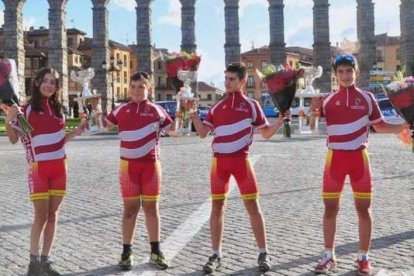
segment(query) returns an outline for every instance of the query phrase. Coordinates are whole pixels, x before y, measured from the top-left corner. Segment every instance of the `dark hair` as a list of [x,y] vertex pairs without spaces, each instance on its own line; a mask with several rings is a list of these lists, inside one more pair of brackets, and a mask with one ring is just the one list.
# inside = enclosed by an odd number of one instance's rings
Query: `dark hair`
[[32,86],[31,90],[32,94],[30,102],[32,107],[34,111],[39,112],[43,111],[42,104],[42,96],[40,91],[40,87],[43,80],[46,74],[50,74],[54,77],[56,82],[55,93],[49,98],[51,106],[54,111],[56,116],[60,118],[64,117],[63,116],[62,111],[62,105],[60,102],[60,89],[59,78],[60,78],[59,74],[55,69],[51,68],[44,68],[40,69],[32,82]]
[[133,73],[130,78],[130,84],[133,81],[142,81],[146,84],[148,88],[152,86],[151,80],[151,76],[146,72],[142,71],[138,71],[138,72]]
[[349,65],[356,70],[358,69],[358,63],[356,57],[351,54],[338,54],[335,59],[332,65],[332,66],[335,72],[339,66],[342,65]]
[[239,80],[241,80],[245,78],[247,74],[247,69],[245,64],[243,63],[232,63],[228,65],[225,72],[226,74],[227,72],[236,73],[238,76]]

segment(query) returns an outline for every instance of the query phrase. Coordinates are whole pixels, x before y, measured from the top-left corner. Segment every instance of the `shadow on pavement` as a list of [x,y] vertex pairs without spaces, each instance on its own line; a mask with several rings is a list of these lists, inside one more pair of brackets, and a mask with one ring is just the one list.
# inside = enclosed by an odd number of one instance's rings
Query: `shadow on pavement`
[[[379,249],[386,248],[390,246],[410,239],[414,239],[414,229],[413,231],[409,231],[373,239],[371,249]],[[316,263],[319,257],[320,256],[315,256],[314,258],[308,257],[299,258],[290,262],[286,263],[277,264],[272,267],[272,271],[291,269],[297,267],[298,265],[311,264]],[[359,243],[355,242],[337,246],[335,250],[337,256],[347,255],[351,253],[356,252]],[[355,275],[355,271],[350,274],[342,274],[345,275]],[[308,275],[313,275],[312,273]]]

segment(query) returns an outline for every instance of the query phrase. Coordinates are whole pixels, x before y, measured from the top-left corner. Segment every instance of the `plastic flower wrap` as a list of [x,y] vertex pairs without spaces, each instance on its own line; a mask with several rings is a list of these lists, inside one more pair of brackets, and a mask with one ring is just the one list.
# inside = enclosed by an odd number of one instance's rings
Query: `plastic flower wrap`
[[[10,106],[19,104],[18,98],[19,86],[15,61],[11,59],[0,59],[0,103]],[[18,113],[17,119],[19,124],[19,130],[23,136],[29,134],[33,131],[32,126],[28,123],[26,119],[22,113]]]
[[[296,91],[298,78],[300,77],[304,70],[300,68],[293,68],[288,66],[279,65],[277,66],[270,64],[262,69],[262,72],[258,71],[257,72],[259,76],[267,85],[268,91],[275,105],[278,109],[282,116],[291,107]],[[284,137],[291,137],[291,131],[290,126],[289,119],[284,119]]]
[[[397,111],[400,115],[410,126],[411,131],[408,129],[403,130],[399,137],[404,144],[408,144],[408,137],[411,136],[411,143],[412,145],[413,134],[411,133],[414,128],[414,79],[412,76],[404,77],[405,68],[396,72],[393,77],[391,83],[386,86],[387,90],[386,91],[391,102]],[[413,146],[413,153],[414,151],[414,144]]]
[[166,69],[168,77],[170,78],[177,92],[178,92],[183,85],[183,82],[179,79],[177,75],[179,70],[197,71],[201,58],[200,56],[193,53],[188,53],[183,51],[178,53],[173,53],[167,57],[166,62]]

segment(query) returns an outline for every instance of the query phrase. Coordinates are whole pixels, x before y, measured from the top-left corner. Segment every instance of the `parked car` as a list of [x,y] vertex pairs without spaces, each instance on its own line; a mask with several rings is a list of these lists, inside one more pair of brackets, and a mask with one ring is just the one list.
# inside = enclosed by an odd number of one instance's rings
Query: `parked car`
[[262,93],[261,102],[261,106],[264,113],[266,117],[278,117],[279,113],[278,109],[275,106],[269,94],[267,93]]
[[380,109],[384,117],[386,122],[390,124],[402,124],[405,122],[403,118],[399,115],[391,103],[388,97],[381,97],[381,98],[377,98],[377,101]]
[[199,106],[198,109],[198,114],[201,120],[203,121],[206,117],[210,109],[210,107],[206,106]]
[[154,102],[164,108],[169,115],[174,121],[175,118],[175,114],[177,106],[177,102],[175,101],[156,101],[158,102]]

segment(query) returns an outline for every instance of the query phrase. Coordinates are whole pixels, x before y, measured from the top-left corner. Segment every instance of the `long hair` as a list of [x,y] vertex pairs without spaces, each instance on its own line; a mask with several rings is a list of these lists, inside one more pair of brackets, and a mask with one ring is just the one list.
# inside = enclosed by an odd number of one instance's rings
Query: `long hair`
[[51,68],[43,68],[39,70],[36,76],[32,82],[32,96],[30,102],[33,110],[37,112],[43,111],[42,104],[42,96],[40,91],[40,87],[43,80],[46,74],[51,74],[54,78],[56,82],[55,92],[50,98],[50,103],[54,112],[57,117],[61,118],[63,117],[62,110],[62,105],[59,100],[60,96],[59,73],[55,69]]

